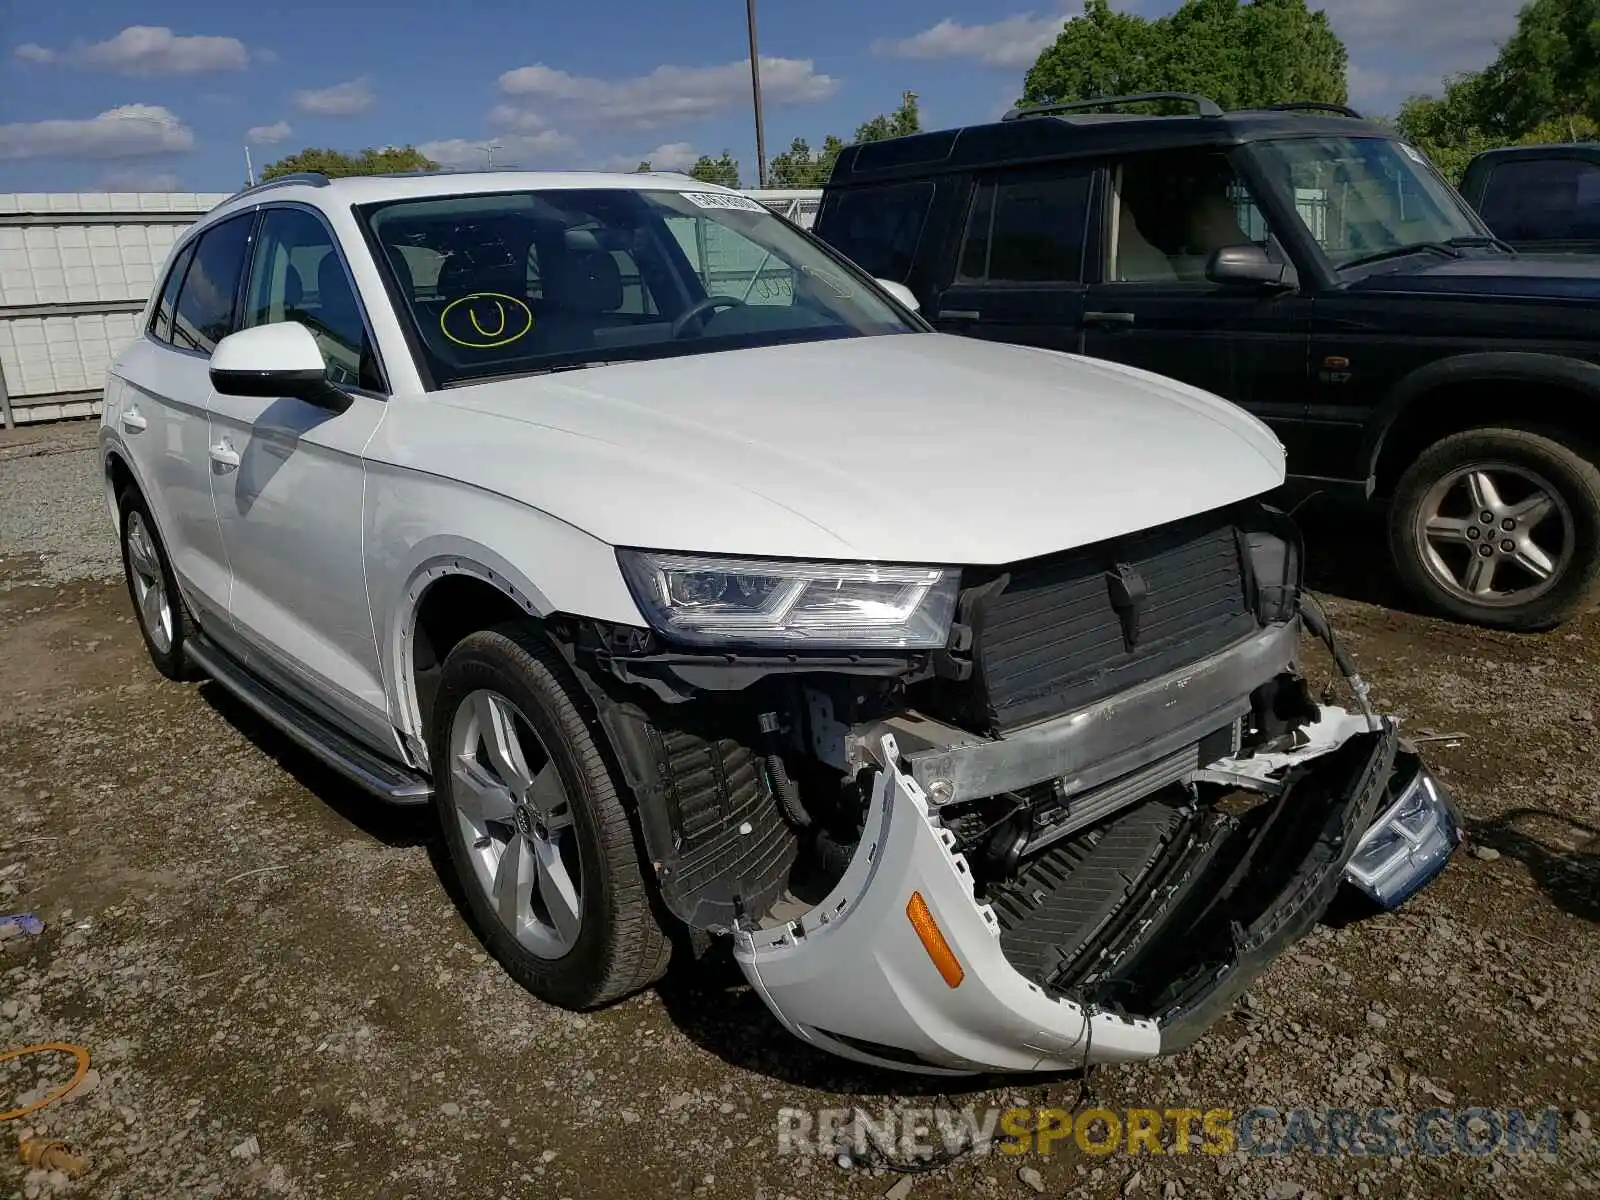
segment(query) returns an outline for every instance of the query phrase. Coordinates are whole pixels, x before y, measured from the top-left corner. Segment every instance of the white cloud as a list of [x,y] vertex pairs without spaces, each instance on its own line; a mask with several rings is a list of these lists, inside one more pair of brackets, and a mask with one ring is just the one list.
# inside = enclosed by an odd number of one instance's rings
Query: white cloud
[[13,52],[14,56],[22,60],[44,64],[55,62],[58,56],[55,51],[35,43],[25,43],[16,47]]
[[655,171],[685,171],[698,161],[701,153],[688,142],[665,143],[640,154],[616,154],[606,159],[602,164],[603,169],[612,171],[629,172],[635,171],[641,162],[648,162]]
[[110,39],[86,46],[74,52],[74,59],[86,66],[106,68],[124,74],[147,76],[185,75],[226,70],[241,70],[248,66],[249,54],[242,42],[232,37],[208,36],[178,36],[168,27],[134,25],[126,28]]
[[59,119],[0,125],[0,160],[55,158],[106,159],[149,156],[189,151],[194,145],[194,133],[165,107],[133,103],[115,108],[89,119]]
[[[499,85],[503,93],[562,105],[569,120],[636,129],[646,129],[709,116],[750,102],[749,59],[717,66],[703,67],[660,66],[646,75],[616,79],[580,76],[537,63],[501,74]],[[816,71],[812,59],[761,58],[763,97],[770,106],[825,100],[837,90],[839,81]],[[502,117],[515,110],[511,106],[501,105]]]
[[292,128],[287,121],[281,119],[271,124],[252,127],[246,131],[246,141],[251,144],[264,145],[276,144],[285,140],[292,134]]
[[455,138],[423,143],[416,148],[426,157],[446,167],[469,168],[483,168],[489,165],[488,147],[493,144],[493,161],[495,166],[527,166],[534,161],[572,152],[576,146],[575,140],[552,129],[530,134],[512,134],[481,140]]
[[320,116],[351,116],[360,114],[370,108],[375,98],[366,77],[361,77],[324,88],[297,91],[294,95],[294,106],[302,113]]
[[1393,113],[1408,96],[1422,92],[1439,93],[1445,75],[1482,68],[1494,58],[1501,44],[1513,33],[1523,0],[1387,0],[1317,0],[1350,51],[1349,83],[1352,103],[1364,112]]
[[180,190],[180,180],[172,172],[148,171],[136,168],[109,171],[102,175],[96,185],[96,190],[122,192],[160,192]]
[[525,132],[542,130],[548,127],[549,123],[543,115],[533,110],[523,109],[513,105],[501,103],[494,106],[489,112],[489,120],[495,127]]
[[1025,69],[1032,66],[1043,49],[1052,43],[1061,32],[1067,19],[1064,14],[1039,15],[1027,13],[1008,17],[989,24],[965,25],[948,18],[912,36],[901,39],[878,39],[872,46],[874,53],[883,56],[917,59],[971,58],[990,66],[1008,69]]

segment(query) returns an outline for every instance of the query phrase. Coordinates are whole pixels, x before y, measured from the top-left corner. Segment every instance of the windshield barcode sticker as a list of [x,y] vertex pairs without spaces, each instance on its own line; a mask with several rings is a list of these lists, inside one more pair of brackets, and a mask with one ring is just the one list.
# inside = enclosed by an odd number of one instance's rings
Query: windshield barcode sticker
[[703,209],[731,209],[762,212],[766,211],[762,205],[748,197],[739,194],[703,192],[687,192],[681,194],[692,203]]

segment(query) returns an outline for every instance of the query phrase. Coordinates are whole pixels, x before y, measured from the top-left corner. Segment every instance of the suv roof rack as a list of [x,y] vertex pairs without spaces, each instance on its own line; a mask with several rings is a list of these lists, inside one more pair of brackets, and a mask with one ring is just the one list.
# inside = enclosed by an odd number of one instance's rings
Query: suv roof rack
[[1322,102],[1304,101],[1295,101],[1257,107],[1248,111],[1281,112],[1307,111],[1314,112],[1324,112],[1364,120],[1361,113],[1346,105]]
[[331,182],[328,176],[319,172],[294,172],[268,179],[242,189],[235,195],[242,195],[274,187],[301,184],[317,187],[326,187]]
[[1003,122],[1045,115],[1154,101],[1171,100],[1193,105],[1198,115],[1204,117],[1219,117],[1224,115],[1222,108],[1214,101],[1202,95],[1178,92],[1153,92],[1133,95],[1099,97],[1077,101],[1013,107],[1002,118]]

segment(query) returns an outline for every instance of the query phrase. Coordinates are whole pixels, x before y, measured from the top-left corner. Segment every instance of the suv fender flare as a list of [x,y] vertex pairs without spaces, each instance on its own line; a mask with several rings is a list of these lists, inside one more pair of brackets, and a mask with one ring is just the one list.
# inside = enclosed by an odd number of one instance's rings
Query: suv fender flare
[[397,604],[390,607],[379,630],[392,724],[409,739],[425,742],[412,663],[419,607],[427,590],[436,583],[451,576],[469,577],[497,589],[529,616],[541,619],[554,611],[547,597],[507,560],[485,546],[460,537],[441,534],[424,540],[412,548],[412,562],[406,569]]
[[[1416,404],[1437,391],[1457,384],[1495,382],[1528,385],[1554,385],[1570,391],[1585,393],[1600,403],[1600,366],[1582,359],[1557,354],[1507,351],[1466,353],[1431,362],[1402,379],[1379,406],[1364,456],[1370,488],[1391,433]],[[1594,419],[1600,425],[1600,409]]]

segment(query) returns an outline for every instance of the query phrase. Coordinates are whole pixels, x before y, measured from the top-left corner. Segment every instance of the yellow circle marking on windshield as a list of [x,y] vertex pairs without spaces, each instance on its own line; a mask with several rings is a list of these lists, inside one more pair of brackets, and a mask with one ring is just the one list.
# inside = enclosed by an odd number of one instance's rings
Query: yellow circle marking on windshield
[[[526,336],[534,328],[534,317],[528,305],[519,298],[504,293],[473,293],[452,301],[440,312],[439,323],[441,331],[448,340],[465,348],[488,349],[508,345]],[[468,318],[465,323],[451,315],[463,310]],[[488,311],[491,305],[496,315],[491,317]],[[458,327],[452,332],[452,324]]]

